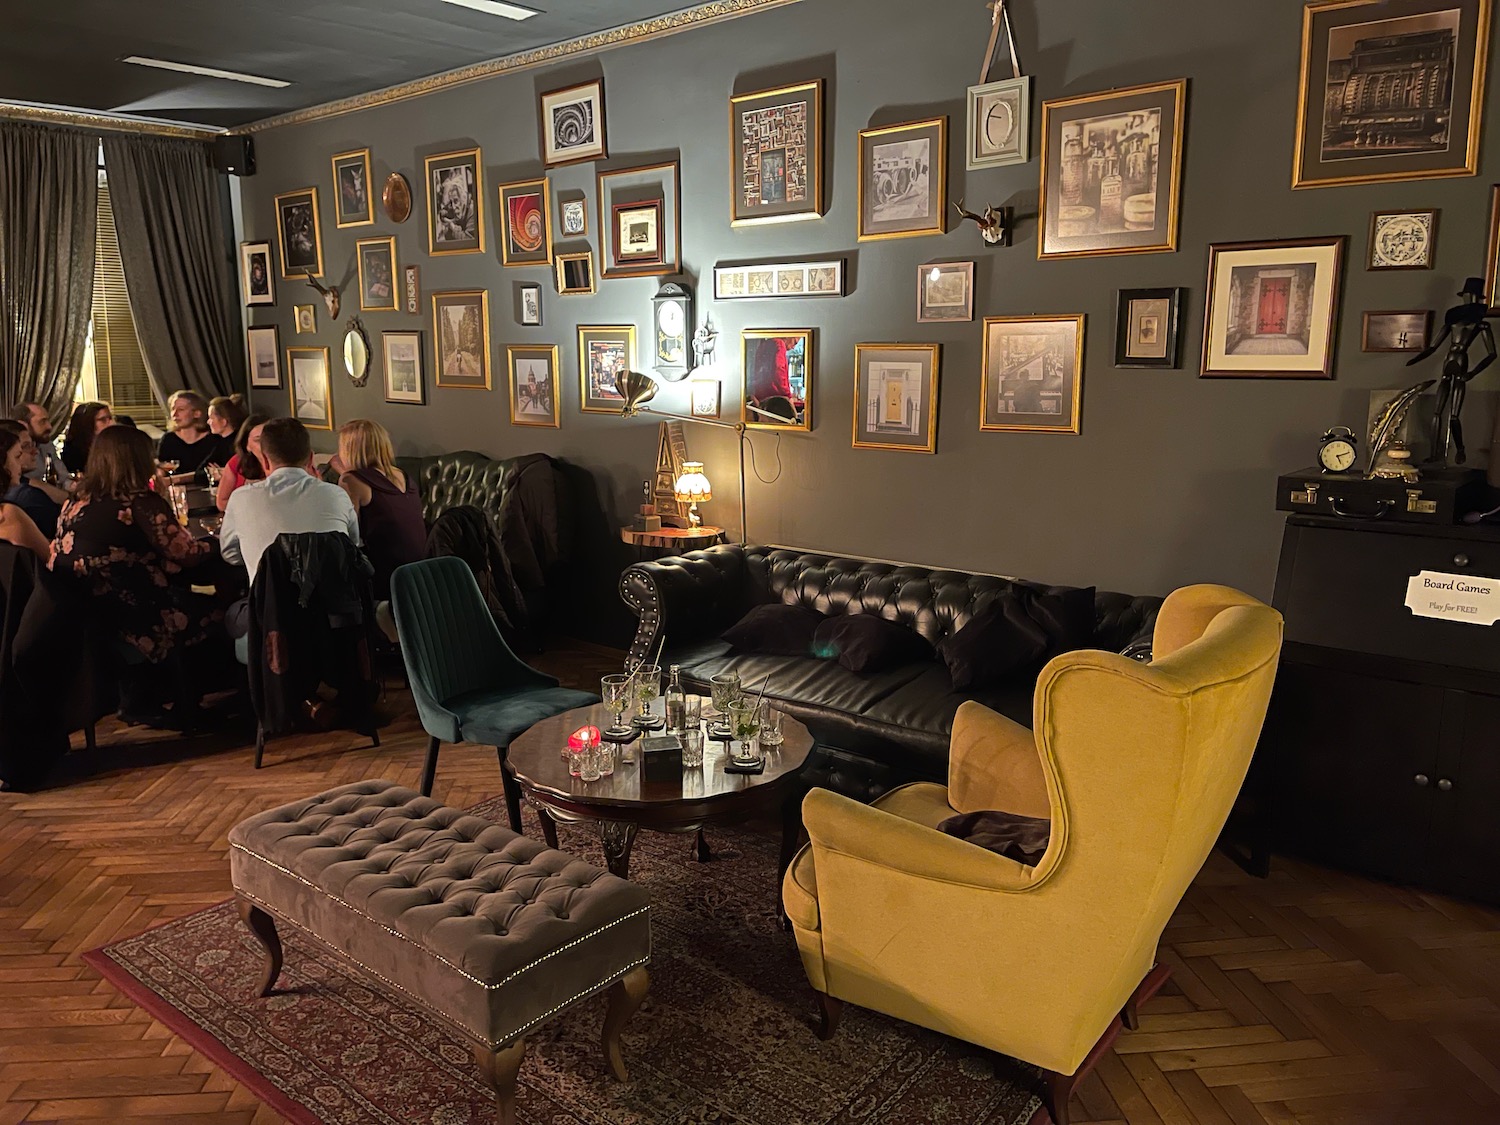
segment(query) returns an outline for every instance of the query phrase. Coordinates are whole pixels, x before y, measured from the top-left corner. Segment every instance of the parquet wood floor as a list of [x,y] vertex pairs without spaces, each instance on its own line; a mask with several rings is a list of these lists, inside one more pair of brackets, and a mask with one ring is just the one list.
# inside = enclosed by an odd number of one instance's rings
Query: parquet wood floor
[[[1277,858],[1271,879],[1252,879],[1216,852],[1195,882],[1164,936],[1161,956],[1174,968],[1173,982],[1143,1010],[1141,1030],[1124,1034],[1073,1102],[1074,1121],[1093,1125],[1500,1125],[1500,912]],[[243,738],[183,739],[104,725],[97,754],[73,754],[70,784],[35,795],[0,794],[0,1125],[16,1122],[150,1122],[156,1125],[269,1125],[281,1119],[80,963],[80,952],[224,899],[229,893],[226,834],[246,815],[332,785],[378,776],[415,786],[426,742],[404,691],[393,689],[386,705],[396,716],[377,748],[343,733],[273,741],[258,773]],[[492,750],[445,746],[434,796],[456,806],[468,805],[499,791]],[[617,658],[599,650],[570,645],[537,661],[577,686],[592,684]]]

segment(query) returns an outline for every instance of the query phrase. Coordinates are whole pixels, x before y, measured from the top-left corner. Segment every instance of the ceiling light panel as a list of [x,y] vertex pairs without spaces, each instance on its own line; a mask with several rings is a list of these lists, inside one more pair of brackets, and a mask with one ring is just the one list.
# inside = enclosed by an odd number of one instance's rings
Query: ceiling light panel
[[194,75],[221,79],[274,88],[284,88],[292,85],[288,81],[251,75],[232,71],[140,56],[129,56],[120,60],[126,63],[146,67]]
[[517,21],[525,20],[540,13],[536,10],[501,0],[443,0],[445,2],[477,11]]

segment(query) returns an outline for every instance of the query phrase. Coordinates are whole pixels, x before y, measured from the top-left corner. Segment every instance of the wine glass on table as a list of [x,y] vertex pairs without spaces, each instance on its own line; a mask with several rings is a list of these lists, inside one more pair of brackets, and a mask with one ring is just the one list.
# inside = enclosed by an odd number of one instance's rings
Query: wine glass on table
[[759,709],[754,700],[741,698],[729,704],[729,723],[733,738],[730,758],[735,765],[752,766],[760,761],[758,738],[760,728]]
[[660,695],[661,668],[653,664],[646,664],[638,667],[634,675],[635,687],[635,696],[639,705],[638,713],[635,720],[635,725],[643,729],[651,729],[664,724],[664,718],[650,714],[651,703]]
[[632,703],[632,677],[626,674],[613,674],[602,677],[601,684],[601,696],[606,707],[613,717],[613,724],[605,733],[605,737],[614,740],[626,740],[634,733],[632,727],[624,722],[624,718]]

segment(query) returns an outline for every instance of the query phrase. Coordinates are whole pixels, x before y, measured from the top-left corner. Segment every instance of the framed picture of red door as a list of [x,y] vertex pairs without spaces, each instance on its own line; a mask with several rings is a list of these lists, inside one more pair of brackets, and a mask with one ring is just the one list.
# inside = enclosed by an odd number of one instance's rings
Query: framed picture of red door
[[1345,236],[1295,240],[1211,245],[1201,374],[1205,376],[1268,378],[1332,378]]

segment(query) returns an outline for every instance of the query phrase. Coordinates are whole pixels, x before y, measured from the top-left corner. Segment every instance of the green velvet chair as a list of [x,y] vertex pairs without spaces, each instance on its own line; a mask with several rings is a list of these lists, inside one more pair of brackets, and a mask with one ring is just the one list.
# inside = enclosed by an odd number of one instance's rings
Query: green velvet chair
[[423,726],[430,739],[419,790],[430,797],[441,743],[467,741],[496,747],[511,829],[521,832],[519,787],[510,773],[506,756],[510,742],[537,722],[569,710],[599,702],[598,695],[560,687],[557,680],[525,665],[508,647],[487,610],[474,577],[465,563],[454,557],[440,557],[404,565],[393,573],[391,606],[408,677]]

